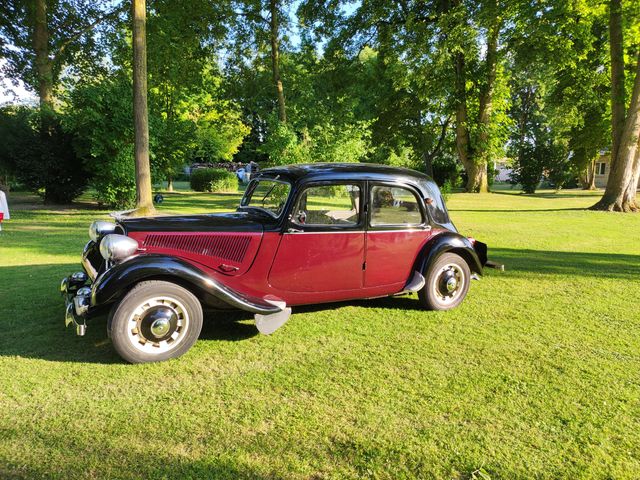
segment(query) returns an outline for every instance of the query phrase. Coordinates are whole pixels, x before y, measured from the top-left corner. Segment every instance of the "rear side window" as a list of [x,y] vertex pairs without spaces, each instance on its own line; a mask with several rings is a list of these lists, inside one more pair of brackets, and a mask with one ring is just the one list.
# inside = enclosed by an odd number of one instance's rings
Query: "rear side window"
[[332,225],[353,226],[359,224],[360,187],[356,185],[324,185],[307,188],[302,194],[294,212],[293,221],[300,225]]
[[378,186],[374,186],[371,190],[371,203],[372,207],[371,216],[371,226],[396,225],[410,226],[420,225],[424,222],[421,213],[418,200],[413,192],[405,188],[400,187]]
[[427,202],[427,208],[431,216],[436,223],[443,224],[449,223],[449,219],[444,200],[436,184],[432,182],[425,182],[421,185],[426,189],[428,196],[427,198],[432,200],[431,202]]

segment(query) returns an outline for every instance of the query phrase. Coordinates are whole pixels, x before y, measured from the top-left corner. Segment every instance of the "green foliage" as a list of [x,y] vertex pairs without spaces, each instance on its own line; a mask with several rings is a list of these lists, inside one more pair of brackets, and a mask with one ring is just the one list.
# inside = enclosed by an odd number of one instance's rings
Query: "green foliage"
[[307,163],[311,161],[310,144],[310,140],[306,134],[300,138],[294,129],[288,124],[284,124],[275,120],[272,123],[270,134],[261,149],[261,151],[267,154],[270,162],[276,165],[280,165],[302,163]]
[[451,181],[447,179],[439,188],[442,196],[446,204],[449,200],[451,197],[452,192],[453,194],[453,186]]
[[[90,77],[105,71],[106,62],[95,61],[110,52],[110,37],[122,20],[121,15],[126,10],[126,4],[118,2],[97,2],[90,0],[59,0],[51,2],[46,0],[48,40],[47,45],[51,68],[49,80],[54,88],[58,86],[60,77],[67,67],[66,80],[72,83],[82,78]],[[38,88],[38,80],[35,60],[33,36],[35,24],[35,2],[27,0],[4,0],[0,5],[0,57],[3,61],[0,65],[0,72],[7,78],[20,79],[35,92]]]
[[96,197],[99,203],[115,208],[131,208],[135,202],[135,167],[133,159],[133,115],[131,95],[132,88],[129,80],[121,75],[76,87],[71,93],[65,117],[67,128],[75,134],[74,145],[76,150],[93,174],[92,184],[96,192]]
[[0,110],[0,136],[3,140],[0,146],[0,169],[7,173],[15,173],[19,181],[29,189],[41,195],[47,203],[67,204],[78,197],[86,188],[90,174],[76,155],[72,145],[72,136],[63,130],[58,116],[50,112],[43,119],[36,110],[24,107],[6,107]]
[[226,170],[221,169],[201,168],[191,172],[190,183],[191,187],[194,191],[203,192],[236,192],[238,188],[238,180],[235,174]]

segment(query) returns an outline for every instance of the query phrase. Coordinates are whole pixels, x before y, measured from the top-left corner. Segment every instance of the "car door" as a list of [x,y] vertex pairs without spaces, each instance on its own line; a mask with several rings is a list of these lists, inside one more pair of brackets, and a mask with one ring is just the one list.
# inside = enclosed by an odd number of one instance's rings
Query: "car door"
[[270,285],[280,290],[292,292],[311,292],[315,293],[361,289],[363,280],[362,274],[365,250],[364,216],[362,212],[364,184],[356,182],[332,183],[324,183],[306,185],[298,196],[289,219],[289,223],[282,236],[269,276]]
[[428,222],[423,202],[414,187],[380,183],[369,183],[369,206],[366,245],[366,266],[364,274],[364,287],[375,287],[389,285],[398,285],[406,283],[410,277],[413,264],[420,249],[431,236],[431,227]]

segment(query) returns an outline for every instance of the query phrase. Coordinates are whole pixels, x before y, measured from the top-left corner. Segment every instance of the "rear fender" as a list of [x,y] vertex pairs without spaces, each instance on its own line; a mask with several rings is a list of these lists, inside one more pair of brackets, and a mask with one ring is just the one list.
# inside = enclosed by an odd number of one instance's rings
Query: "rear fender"
[[221,282],[214,279],[195,266],[179,258],[169,256],[148,254],[134,257],[109,269],[97,278],[92,287],[91,306],[97,307],[115,302],[122,298],[134,285],[142,281],[154,279],[163,279],[167,281],[172,281],[187,288],[202,300],[211,296],[232,308],[236,308],[256,314],[268,315],[280,312],[284,309],[278,304],[265,300],[245,295],[228,287]]
[[454,253],[462,257],[468,263],[471,272],[480,275],[482,274],[483,266],[486,261],[486,245],[476,241],[476,244],[482,244],[478,252],[472,242],[467,238],[457,233],[451,232],[445,232],[435,236],[434,238],[427,242],[418,256],[414,268],[418,272],[424,273],[426,269],[436,258],[445,253]]

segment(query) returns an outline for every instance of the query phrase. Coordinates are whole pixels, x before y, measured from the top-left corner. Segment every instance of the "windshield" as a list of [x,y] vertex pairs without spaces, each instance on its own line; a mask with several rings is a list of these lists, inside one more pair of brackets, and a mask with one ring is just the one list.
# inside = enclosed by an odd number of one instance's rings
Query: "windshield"
[[273,179],[266,178],[252,181],[247,188],[245,194],[240,203],[240,208],[256,208],[264,211],[276,218],[281,215],[290,192],[291,188],[290,183],[281,180],[277,177]]

